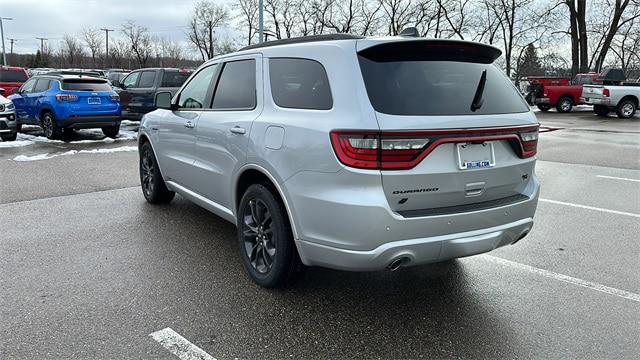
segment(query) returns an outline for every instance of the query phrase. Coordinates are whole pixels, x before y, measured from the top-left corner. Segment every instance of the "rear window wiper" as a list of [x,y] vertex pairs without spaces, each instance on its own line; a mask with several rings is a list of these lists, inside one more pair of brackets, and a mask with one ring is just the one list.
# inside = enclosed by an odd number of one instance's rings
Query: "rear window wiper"
[[475,94],[472,102],[470,108],[471,111],[474,112],[482,107],[483,103],[483,95],[484,89],[486,82],[486,75],[487,73],[485,69],[482,73],[480,80],[477,86]]

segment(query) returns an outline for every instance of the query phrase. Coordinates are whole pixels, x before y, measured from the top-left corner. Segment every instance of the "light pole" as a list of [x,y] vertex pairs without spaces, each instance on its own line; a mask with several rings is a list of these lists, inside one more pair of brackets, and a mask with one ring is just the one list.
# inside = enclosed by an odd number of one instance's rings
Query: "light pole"
[[105,31],[106,37],[106,46],[105,61],[103,65],[105,68],[109,58],[109,32],[115,31],[113,29],[103,28],[99,29],[102,31]]
[[48,39],[49,38],[38,37],[34,37],[39,40],[40,40],[41,44],[40,48],[41,54],[41,56],[44,55],[44,41],[47,41]]
[[2,45],[3,61],[3,65],[7,65],[7,63],[5,47],[4,35],[3,26],[2,20],[13,20],[12,18],[4,17],[0,17],[0,36],[2,39]]
[[263,32],[264,34],[264,28],[263,7],[263,0],[259,0],[259,43],[261,43],[264,41],[264,37]]

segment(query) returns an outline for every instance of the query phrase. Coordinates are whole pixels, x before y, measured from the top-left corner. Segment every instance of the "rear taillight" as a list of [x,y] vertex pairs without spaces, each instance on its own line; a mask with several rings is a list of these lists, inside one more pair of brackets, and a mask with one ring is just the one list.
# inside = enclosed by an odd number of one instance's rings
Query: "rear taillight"
[[604,89],[603,92],[603,96],[606,97],[610,97],[610,93],[609,89]]
[[399,170],[413,168],[438,146],[445,143],[452,143],[507,140],[520,158],[528,158],[536,155],[538,136],[538,125],[510,128],[464,129],[403,132],[392,132],[341,130],[331,132],[331,140],[333,148],[340,162],[351,167],[366,169],[391,170]]
[[536,155],[537,151],[538,135],[539,135],[538,130],[531,132],[521,133],[519,134],[522,146],[522,151],[521,158],[529,158]]
[[72,94],[57,94],[56,96],[56,100],[60,102],[67,101],[77,101],[79,97],[78,95]]
[[331,133],[332,143],[340,161],[349,166],[358,168],[373,169],[383,169],[387,170],[396,169],[408,169],[414,167],[416,159],[420,156],[430,141],[427,136],[410,133],[363,132],[337,131]]
[[110,99],[113,101],[118,101],[120,100],[119,95],[115,94],[111,95],[110,94]]

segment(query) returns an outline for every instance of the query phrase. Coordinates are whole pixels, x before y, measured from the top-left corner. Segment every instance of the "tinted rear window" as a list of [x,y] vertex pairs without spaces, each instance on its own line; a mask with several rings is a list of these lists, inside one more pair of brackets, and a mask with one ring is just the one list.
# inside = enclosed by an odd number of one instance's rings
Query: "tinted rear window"
[[27,74],[23,71],[5,70],[0,70],[0,82],[25,82],[28,78]]
[[243,60],[225,63],[216,88],[213,101],[212,109],[235,110],[246,110],[255,108],[256,104],[256,71],[255,60]]
[[161,87],[181,87],[182,85],[187,79],[191,74],[191,72],[166,71],[165,71],[162,80]]
[[274,102],[281,107],[289,108],[310,109],[327,110],[332,108],[333,104],[329,83],[325,69],[320,63],[312,60],[304,59],[278,58],[269,59],[269,67],[271,90]]
[[112,91],[111,87],[106,81],[78,80],[70,80],[62,80],[62,90],[79,91],[90,91],[94,92],[101,91]]
[[[389,60],[375,61],[360,55],[359,60],[362,73],[369,98],[375,110],[382,113],[393,115],[472,115],[528,112],[529,108],[505,75],[492,64],[454,61],[410,60],[404,61],[400,55],[398,61]],[[482,75],[486,69],[486,82],[483,93],[483,105],[473,112],[471,106]]]

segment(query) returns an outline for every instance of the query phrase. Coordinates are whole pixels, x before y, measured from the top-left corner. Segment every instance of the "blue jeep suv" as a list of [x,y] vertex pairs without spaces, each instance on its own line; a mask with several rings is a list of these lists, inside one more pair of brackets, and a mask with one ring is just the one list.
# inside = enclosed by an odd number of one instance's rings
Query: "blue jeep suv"
[[35,76],[31,78],[9,97],[16,107],[16,114],[19,124],[32,124],[41,126],[46,137],[52,139],[60,138],[66,130],[88,128],[101,128],[104,134],[109,137],[116,137],[119,131],[121,116],[121,110],[119,97],[106,80],[92,77],[73,75],[54,75],[48,74]]

